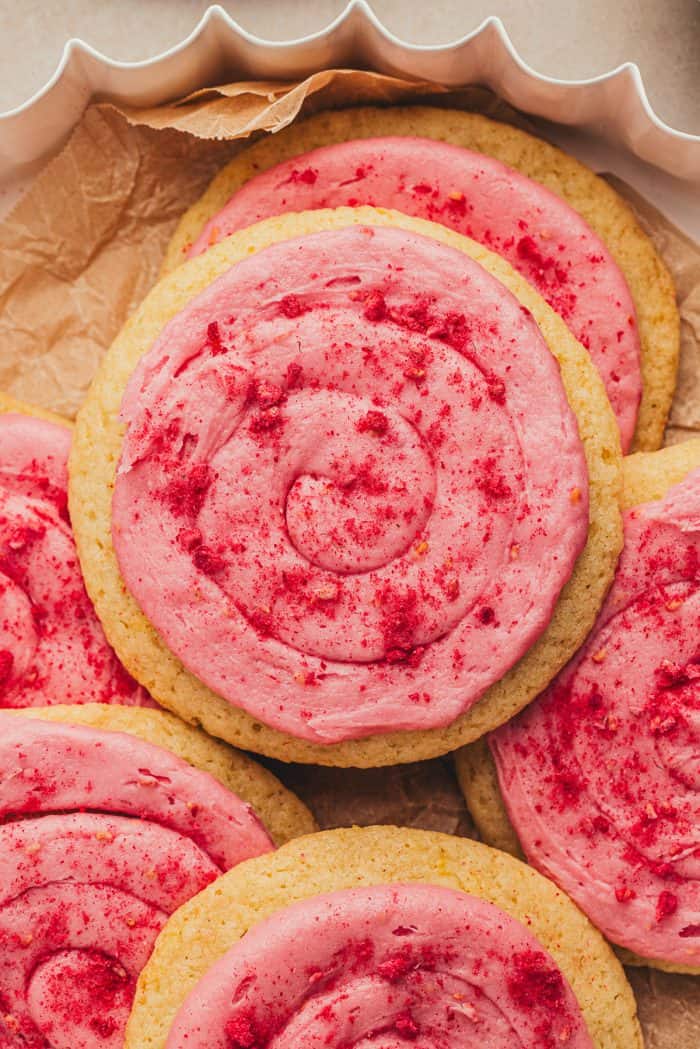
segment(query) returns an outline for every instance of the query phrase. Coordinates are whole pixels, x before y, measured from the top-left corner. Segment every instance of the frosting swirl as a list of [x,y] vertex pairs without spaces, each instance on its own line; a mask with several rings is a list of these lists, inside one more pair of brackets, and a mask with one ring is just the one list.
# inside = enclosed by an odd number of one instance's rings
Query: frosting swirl
[[553,960],[519,922],[485,900],[449,889],[416,883],[347,890],[302,900],[251,929],[195,986],[174,1020],[167,1042],[168,1049],[294,1049],[302,1044],[312,1047],[397,1049],[411,1042],[433,1049],[488,1045],[490,1049],[593,1049],[576,997]]
[[168,646],[200,680],[265,723],[302,739],[330,743],[398,729],[420,729],[450,724],[506,672],[541,634],[587,536],[588,487],[584,455],[555,361],[531,317],[503,286],[462,253],[404,230],[353,226],[276,244],[249,257],[220,277],[167,325],[132,377],[121,407],[126,429],[112,503],[112,540],[124,582]]
[[564,320],[589,352],[602,377],[620,427],[623,450],[631,445],[641,394],[640,348],[634,306],[626,281],[605,244],[569,205],[549,190],[493,158],[440,140],[405,136],[364,139],[332,144],[293,158],[260,173],[243,185],[218,215],[209,220],[187,254],[195,257],[225,236],[272,215],[317,208],[368,205],[380,206],[434,221],[467,235],[508,259]]
[[25,707],[65,702],[116,701],[125,704],[152,705],[152,701],[125,671],[110,648],[84,587],[67,512],[67,462],[71,438],[70,429],[44,420],[16,413],[0,414],[0,707]]
[[156,937],[171,912],[240,860],[272,850],[270,838],[249,807],[208,774],[191,766],[169,752],[129,735],[0,714],[0,949],[0,1045],[65,1049],[121,1048],[137,977],[149,958]]
[[700,840],[698,829],[700,682],[700,471],[696,471],[659,501],[635,507],[625,514],[625,545],[612,590],[586,645],[547,691],[521,715],[491,735],[490,744],[509,816],[530,861],[569,893],[609,939],[646,957],[681,965],[700,966]]

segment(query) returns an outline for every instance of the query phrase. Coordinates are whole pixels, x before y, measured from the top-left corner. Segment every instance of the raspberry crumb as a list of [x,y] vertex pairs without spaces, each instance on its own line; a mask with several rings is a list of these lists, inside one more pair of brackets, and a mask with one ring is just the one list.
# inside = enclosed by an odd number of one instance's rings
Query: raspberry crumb
[[678,906],[678,899],[676,895],[664,889],[658,897],[655,915],[657,922],[661,922],[665,918],[674,914]]
[[214,321],[207,325],[207,342],[213,354],[217,355],[225,351],[222,343],[220,330],[218,322]]
[[387,431],[389,426],[389,420],[385,414],[376,410],[370,410],[358,420],[356,427],[359,432],[369,432],[378,436],[384,435]]
[[386,317],[387,309],[385,299],[382,293],[378,291],[370,291],[365,299],[364,317],[369,320],[375,322],[381,321]]
[[502,405],[505,404],[506,396],[505,398],[506,390],[504,382],[495,378],[490,378],[488,385],[488,392],[490,399],[497,403]]
[[250,427],[251,432],[260,434],[274,430],[282,424],[283,420],[282,414],[279,406],[274,405],[271,407],[263,410],[251,418]]
[[262,408],[265,409],[278,405],[282,400],[284,396],[284,392],[281,387],[276,384],[261,380],[254,384],[253,393],[255,398]]
[[279,312],[286,317],[292,319],[297,317],[309,311],[310,307],[302,302],[297,295],[290,294],[281,299],[279,305]]
[[317,170],[310,167],[308,167],[302,170],[295,169],[293,170],[289,179],[290,182],[312,185],[317,181],[318,174]]
[[551,965],[543,953],[532,950],[526,950],[516,954],[513,958],[514,971],[508,982],[508,990],[512,998],[520,1008],[531,1009],[544,1006],[549,1009],[554,1009],[561,1005],[564,994],[564,984],[560,972]]
[[288,389],[293,388],[300,384],[303,373],[303,368],[298,362],[290,362],[287,367],[286,374],[286,384]]
[[405,949],[392,955],[376,967],[379,975],[391,982],[395,982],[402,978],[416,966],[409,949]]
[[417,1038],[419,1031],[418,1026],[409,1013],[403,1013],[396,1017],[394,1024],[395,1029],[400,1036],[409,1040],[413,1040]]
[[239,1015],[228,1020],[225,1027],[225,1032],[227,1040],[227,1049],[262,1049],[262,1042],[259,1041],[253,1017],[249,1013]]
[[172,512],[177,515],[195,517],[202,508],[206,494],[212,480],[211,472],[208,464],[202,463],[193,466],[184,476],[177,476],[168,484],[164,494]]
[[204,545],[195,547],[192,557],[194,565],[201,571],[210,576],[222,571],[226,565],[225,559]]

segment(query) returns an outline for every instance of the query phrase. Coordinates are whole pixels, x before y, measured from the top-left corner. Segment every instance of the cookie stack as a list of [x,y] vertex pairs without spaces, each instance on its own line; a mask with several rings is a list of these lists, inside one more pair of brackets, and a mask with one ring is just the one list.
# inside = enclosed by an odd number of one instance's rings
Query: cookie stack
[[[700,441],[660,452],[677,367],[679,322],[669,274],[629,209],[607,184],[570,157],[522,131],[459,111],[411,107],[323,112],[242,150],[180,221],[158,282],[109,350],[76,422],[69,465],[69,512],[65,504],[68,430],[3,403],[0,467],[0,675],[4,707],[42,708],[3,714],[3,898],[0,907],[0,951],[15,975],[0,988],[0,1044],[121,1049],[291,1049],[302,1044],[332,1046],[626,1049],[643,1044],[630,987],[606,937],[629,961],[700,972],[697,814],[698,580],[700,576]],[[429,832],[385,827],[314,832],[313,817],[268,772],[233,747],[287,762],[368,768],[456,753],[460,783],[486,845]]]

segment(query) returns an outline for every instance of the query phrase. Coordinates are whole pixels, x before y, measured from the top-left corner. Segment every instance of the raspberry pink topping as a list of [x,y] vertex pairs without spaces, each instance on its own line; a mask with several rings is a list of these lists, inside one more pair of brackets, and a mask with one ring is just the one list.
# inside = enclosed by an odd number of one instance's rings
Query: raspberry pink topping
[[132,377],[121,408],[126,431],[112,505],[114,546],[125,583],[172,651],[208,686],[268,724],[303,739],[327,743],[398,729],[422,729],[449,724],[509,669],[547,627],[555,603],[586,540],[588,515],[587,474],[576,422],[565,396],[557,364],[532,319],[503,286],[463,253],[398,229],[352,227],[275,245],[241,262],[212,284],[167,325]]

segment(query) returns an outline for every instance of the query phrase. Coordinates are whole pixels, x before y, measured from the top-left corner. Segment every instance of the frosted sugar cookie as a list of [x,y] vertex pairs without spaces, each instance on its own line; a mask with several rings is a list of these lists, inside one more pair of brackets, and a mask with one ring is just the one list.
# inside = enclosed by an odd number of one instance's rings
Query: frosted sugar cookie
[[638,961],[661,968],[700,972],[700,875],[698,869],[698,760],[697,727],[700,678],[698,631],[700,624],[700,441],[696,440],[655,453],[634,455],[625,461],[625,543],[615,581],[589,640],[558,678],[528,710],[489,737],[489,747],[467,748],[458,755],[460,776],[471,811],[488,841],[519,843],[530,862],[566,890],[611,941],[635,953]]
[[620,427],[623,449],[659,447],[674,390],[679,344],[679,322],[673,285],[665,266],[624,201],[609,185],[569,155],[518,129],[473,113],[421,106],[384,109],[364,108],[320,113],[253,144],[235,157],[182,219],[165,260],[169,269],[233,232],[271,215],[317,208],[372,204],[436,221],[474,239],[505,257],[564,319],[580,342],[588,348],[604,382]]
[[440,226],[373,208],[277,217],[235,236],[160,282],[110,351],[79,418],[71,472],[71,505],[84,572],[110,639],[126,664],[164,705],[234,743],[284,759],[355,765],[389,764],[446,752],[507,718],[547,683],[585,636],[611,577],[618,548],[618,449],[614,421],[591,361],[562,322],[503,260]]
[[127,1032],[127,1049],[196,1049],[200,1046],[264,1049],[309,1044],[334,1048],[380,1044],[391,1049],[410,1043],[455,1049],[478,1044],[496,1048],[633,1049],[642,1045],[632,994],[619,963],[587,920],[551,883],[511,857],[474,842],[429,832],[377,827],[324,832],[285,846],[274,855],[246,863],[189,902],[170,919],[141,978]]
[[[240,861],[273,850],[273,840],[251,805],[261,802],[283,841],[294,831],[312,830],[314,824],[305,808],[266,772],[245,757],[160,711],[88,704],[0,714],[0,854],[0,1043],[5,1047],[50,1046],[54,1049],[94,1049],[96,1045],[121,1048],[136,980],[169,913]],[[244,789],[239,796],[230,789],[233,784]]]

